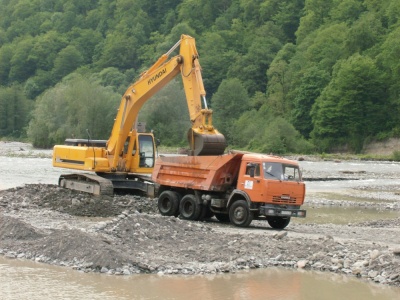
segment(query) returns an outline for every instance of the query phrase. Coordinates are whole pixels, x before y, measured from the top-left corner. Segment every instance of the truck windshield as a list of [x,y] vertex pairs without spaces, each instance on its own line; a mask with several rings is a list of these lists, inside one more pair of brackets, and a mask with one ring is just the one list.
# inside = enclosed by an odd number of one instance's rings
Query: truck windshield
[[293,165],[283,164],[275,162],[263,162],[263,166],[264,178],[268,179],[272,179],[290,181],[301,181],[301,179],[300,172],[298,167]]

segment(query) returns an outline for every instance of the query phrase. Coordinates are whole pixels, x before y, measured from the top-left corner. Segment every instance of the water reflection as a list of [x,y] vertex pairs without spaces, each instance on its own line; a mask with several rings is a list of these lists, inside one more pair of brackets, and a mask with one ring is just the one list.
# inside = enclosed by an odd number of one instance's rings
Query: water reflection
[[303,208],[307,210],[307,217],[303,219],[297,218],[292,218],[291,222],[303,224],[307,223],[328,224],[340,224],[357,223],[366,221],[375,220],[394,219],[400,217],[400,211],[386,210],[382,210],[373,208],[347,207],[321,206],[312,206],[304,205]]
[[229,274],[213,276],[196,276],[190,277],[174,276],[141,275],[120,277],[97,274],[87,274],[64,268],[44,265],[29,261],[11,260],[0,257],[0,298],[5,300],[22,299],[151,299],[224,299],[242,300],[267,299],[273,300],[354,299],[373,300],[400,299],[400,288],[373,285],[354,278],[331,274],[278,269],[272,268],[234,274]]

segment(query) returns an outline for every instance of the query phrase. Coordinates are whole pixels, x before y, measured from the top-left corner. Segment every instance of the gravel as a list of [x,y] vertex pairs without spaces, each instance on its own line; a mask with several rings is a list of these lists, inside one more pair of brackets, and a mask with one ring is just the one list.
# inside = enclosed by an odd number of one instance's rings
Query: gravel
[[0,191],[0,253],[8,258],[25,259],[73,268],[85,272],[97,272],[118,275],[126,275],[142,273],[156,273],[160,275],[177,274],[193,275],[198,274],[232,273],[246,269],[264,268],[274,266],[348,274],[382,284],[400,286],[400,218],[389,220],[372,220],[364,223],[341,225],[308,223],[304,224],[292,223],[284,230],[273,230],[263,221],[254,221],[249,228],[240,228],[218,222],[215,218],[202,222],[192,222],[173,217],[165,217],[158,214],[157,200],[130,195],[116,195],[112,197],[99,197],[62,189],[54,185],[34,184]]

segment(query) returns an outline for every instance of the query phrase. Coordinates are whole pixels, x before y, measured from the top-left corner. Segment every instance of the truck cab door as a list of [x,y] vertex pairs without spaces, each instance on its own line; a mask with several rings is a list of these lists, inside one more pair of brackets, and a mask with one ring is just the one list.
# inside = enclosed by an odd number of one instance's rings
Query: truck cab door
[[250,162],[246,162],[246,168],[240,183],[242,189],[250,196],[251,200],[256,202],[262,200],[263,196],[263,181],[261,175],[261,166],[259,162],[255,163]]

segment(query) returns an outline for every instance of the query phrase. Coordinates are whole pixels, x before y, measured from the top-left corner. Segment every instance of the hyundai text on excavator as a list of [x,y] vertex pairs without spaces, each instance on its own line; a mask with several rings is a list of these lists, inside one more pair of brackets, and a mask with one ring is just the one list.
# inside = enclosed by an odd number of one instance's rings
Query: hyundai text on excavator
[[[140,191],[149,195],[154,194],[154,186],[148,182],[154,166],[156,147],[153,134],[141,132],[135,126],[139,112],[144,103],[176,76],[181,74],[188,107],[191,124],[188,134],[190,149],[190,155],[194,156],[223,154],[226,147],[225,137],[212,126],[212,110],[207,107],[198,53],[195,44],[195,39],[187,35],[182,35],[180,40],[166,53],[159,58],[148,70],[142,73],[139,79],[128,88],[122,98],[109,140],[73,139],[67,139],[65,145],[55,145],[53,152],[53,166],[58,167],[93,172],[61,175],[59,179],[59,186],[67,188],[99,195],[112,195],[115,189],[120,189],[132,191]],[[179,55],[170,58],[171,53],[179,46]]]

